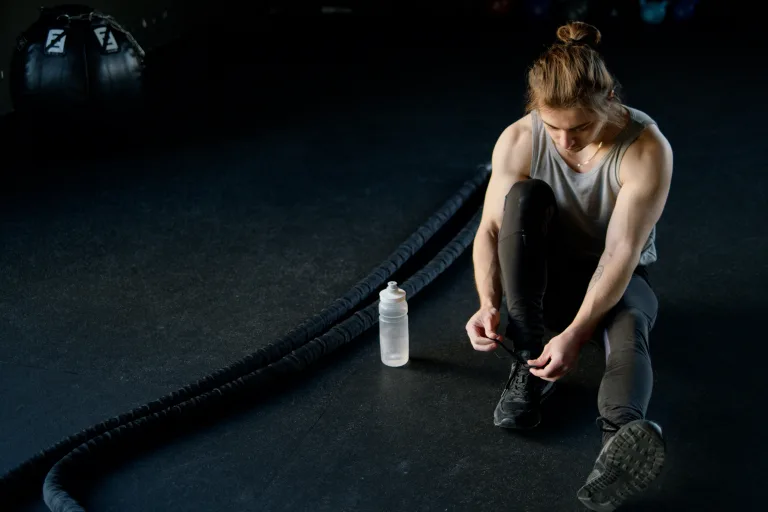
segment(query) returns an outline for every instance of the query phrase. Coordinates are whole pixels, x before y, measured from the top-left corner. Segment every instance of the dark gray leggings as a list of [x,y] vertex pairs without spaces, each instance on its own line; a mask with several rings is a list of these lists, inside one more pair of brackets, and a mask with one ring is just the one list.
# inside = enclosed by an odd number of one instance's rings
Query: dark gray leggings
[[[541,353],[545,326],[559,333],[571,323],[581,305],[597,262],[575,261],[558,249],[558,211],[554,195],[548,184],[535,178],[514,184],[507,195],[498,244],[503,289],[509,315],[505,336],[512,341],[516,351],[529,349],[535,357]],[[649,350],[649,334],[655,322],[658,309],[657,298],[650,284],[646,267],[639,266],[635,270],[623,297],[604,319],[595,336],[602,338],[606,354],[606,367],[598,395],[598,408],[600,417],[620,426],[633,420],[645,418],[652,391],[653,376]]]

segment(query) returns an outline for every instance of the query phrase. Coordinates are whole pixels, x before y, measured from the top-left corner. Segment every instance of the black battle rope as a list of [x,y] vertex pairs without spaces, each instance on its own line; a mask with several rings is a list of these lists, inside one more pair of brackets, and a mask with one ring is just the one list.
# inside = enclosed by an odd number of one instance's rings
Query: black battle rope
[[168,395],[81,431],[38,453],[9,471],[0,478],[0,503],[10,504],[33,496],[38,492],[46,475],[54,464],[77,447],[104,433],[189,400],[275,362],[324,332],[378,289],[457,212],[480,187],[486,184],[491,170],[484,165],[471,179],[415,232],[384,262],[342,297],[337,299],[322,311],[309,318],[277,341],[261,348],[240,360]]
[[[85,512],[85,509],[63,488],[67,483],[77,479],[77,470],[84,465],[93,470],[94,462],[89,462],[89,458],[99,457],[103,460],[121,444],[135,450],[146,440],[159,435],[167,435],[178,430],[179,423],[186,429],[194,419],[208,421],[213,415],[213,409],[238,399],[248,399],[248,392],[259,386],[267,386],[288,375],[298,373],[327,354],[350,342],[378,322],[378,300],[332,328],[328,332],[295,350],[285,357],[277,361],[215,389],[174,406],[111,430],[82,444],[55,464],[46,477],[43,487],[44,501],[52,512]],[[452,241],[446,246],[423,268],[406,281],[401,287],[412,298],[456,260],[473,241],[482,214],[479,210]]]

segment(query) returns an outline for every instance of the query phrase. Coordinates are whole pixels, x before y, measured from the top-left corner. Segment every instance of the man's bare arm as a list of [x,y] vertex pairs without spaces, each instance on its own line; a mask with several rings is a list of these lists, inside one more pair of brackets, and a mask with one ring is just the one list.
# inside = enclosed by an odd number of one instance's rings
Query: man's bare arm
[[475,280],[481,308],[493,307],[499,310],[503,294],[500,265],[498,257],[498,237],[504,213],[504,201],[507,193],[515,182],[527,179],[530,168],[531,143],[530,138],[530,122],[528,118],[523,118],[507,128],[496,143],[492,158],[492,172],[484,201],[482,218],[473,243],[473,259]]
[[643,139],[636,155],[632,155],[623,166],[625,181],[620,191],[607,231],[605,249],[591,280],[584,301],[574,320],[565,332],[583,344],[590,338],[605,315],[616,305],[623,295],[640,258],[642,249],[653,227],[660,219],[670,190],[673,164],[672,149],[655,126],[642,135]]

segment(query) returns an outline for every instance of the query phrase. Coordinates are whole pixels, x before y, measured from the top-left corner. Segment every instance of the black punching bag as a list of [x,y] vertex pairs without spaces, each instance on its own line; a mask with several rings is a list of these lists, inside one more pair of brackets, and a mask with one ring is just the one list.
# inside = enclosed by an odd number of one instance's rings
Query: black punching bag
[[15,110],[23,114],[54,114],[85,115],[134,110],[143,103],[142,76],[144,68],[144,52],[128,31],[124,30],[112,17],[82,5],[61,5],[53,7],[42,7],[38,20],[19,36],[12,60],[10,78],[11,97]]

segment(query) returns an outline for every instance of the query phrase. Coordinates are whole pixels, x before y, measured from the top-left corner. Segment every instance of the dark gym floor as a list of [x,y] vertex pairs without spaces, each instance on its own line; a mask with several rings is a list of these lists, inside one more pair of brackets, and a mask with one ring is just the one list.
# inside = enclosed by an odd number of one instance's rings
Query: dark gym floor
[[[241,59],[242,68],[259,74],[247,82],[235,81],[234,56],[208,57],[207,74],[229,69],[218,81],[181,88],[176,122],[148,121],[145,131],[117,144],[106,131],[67,149],[42,147],[33,155],[12,144],[4,153],[24,160],[6,166],[0,222],[0,475],[65,437],[187,385],[273,341],[347,291],[383,260],[489,159],[497,135],[521,114],[525,67],[554,35],[554,30],[524,38],[496,28],[494,32],[442,38],[425,35],[377,44],[370,34],[363,48],[287,53],[268,66]],[[526,435],[494,428],[491,415],[508,373],[508,358],[472,351],[463,327],[478,305],[469,250],[410,303],[411,363],[397,370],[383,366],[378,357],[377,326],[309,369],[301,379],[240,411],[118,465],[88,484],[84,502],[88,511],[201,511],[248,510],[293,511],[572,511],[583,510],[575,497],[599,450],[595,399],[603,364],[597,347],[585,348],[580,366],[546,405],[544,423]],[[762,510],[760,486],[768,468],[759,415],[766,349],[761,323],[768,280],[768,183],[762,151],[768,107],[763,100],[765,71],[754,67],[761,48],[688,40],[658,28],[634,33],[604,29],[604,55],[623,85],[626,102],[654,116],[675,150],[675,176],[667,209],[659,225],[659,260],[651,275],[660,299],[660,317],[650,339],[656,380],[648,417],[662,424],[668,444],[668,463],[651,490],[623,510]],[[197,120],[195,96],[205,89],[212,94],[229,90]],[[173,60],[180,69],[194,61],[181,47]],[[308,68],[277,76],[279,66],[291,67],[291,57]],[[40,499],[22,510],[48,510]]]

